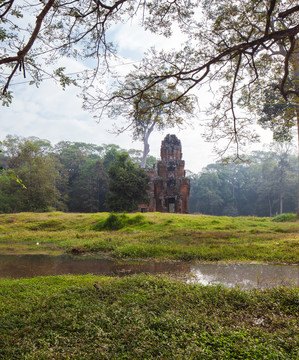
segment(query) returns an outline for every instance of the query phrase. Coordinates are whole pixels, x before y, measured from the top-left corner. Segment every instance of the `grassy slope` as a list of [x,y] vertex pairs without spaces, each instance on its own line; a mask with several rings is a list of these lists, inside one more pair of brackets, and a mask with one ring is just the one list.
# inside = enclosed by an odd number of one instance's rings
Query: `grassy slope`
[[[197,215],[186,215],[151,213],[146,214],[143,219],[134,225],[130,225],[118,231],[96,231],[91,228],[107,217],[108,213],[88,214],[58,213],[36,213],[0,214],[0,254],[46,253],[55,254],[66,252],[102,252],[118,258],[164,258],[188,260],[196,259],[204,261],[232,260],[237,261],[260,261],[280,263],[297,263],[299,258],[299,222],[291,222],[275,223],[269,218],[240,217],[234,218]],[[127,215],[133,218],[136,214]]]
[[[135,276],[128,278],[115,279],[90,276],[62,276],[15,280],[0,280],[0,359],[19,359],[157,359],[298,359],[298,320],[295,315],[299,308],[298,297],[298,288],[246,291],[225,288],[220,286],[203,286],[186,284],[169,280],[163,277]],[[100,291],[92,286],[97,279]]]

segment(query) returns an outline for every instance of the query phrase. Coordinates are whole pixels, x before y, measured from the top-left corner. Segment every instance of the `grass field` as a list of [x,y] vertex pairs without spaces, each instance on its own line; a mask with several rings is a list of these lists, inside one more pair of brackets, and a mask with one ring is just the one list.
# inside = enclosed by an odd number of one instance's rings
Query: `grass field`
[[276,222],[269,218],[243,217],[222,217],[198,215],[188,215],[149,213],[145,214],[111,215],[107,213],[85,214],[78,214],[54,212],[50,213],[34,213],[0,214],[0,254],[57,254],[66,253],[81,254],[85,253],[96,254],[102,254],[116,258],[144,259],[149,258],[212,261],[248,261],[278,263],[298,263],[299,255],[299,222]]
[[[83,276],[57,276],[15,280],[9,279],[0,279],[0,360],[115,359],[201,359],[206,360],[261,359],[294,360],[298,358],[298,335],[299,287],[247,290],[236,288],[226,288],[222,286],[201,286],[159,276],[138,275],[130,277],[114,278],[87,275]],[[213,261],[245,261],[277,263],[298,263],[299,223],[295,221],[276,222],[269,218],[239,218],[151,213],[145,214],[73,214],[56,212],[48,213],[0,214],[0,254],[48,254],[57,255],[63,253],[102,255],[115,258],[148,259],[171,259]]]
[[[108,278],[92,276],[61,276],[14,280],[0,280],[0,358],[4,360],[81,359],[218,359],[298,359],[298,326],[299,292],[298,288],[285,288],[245,291],[236,288],[230,289],[219,286],[204,286],[187,284],[161,277],[137,276],[126,278]],[[93,286],[97,282],[97,289]]]

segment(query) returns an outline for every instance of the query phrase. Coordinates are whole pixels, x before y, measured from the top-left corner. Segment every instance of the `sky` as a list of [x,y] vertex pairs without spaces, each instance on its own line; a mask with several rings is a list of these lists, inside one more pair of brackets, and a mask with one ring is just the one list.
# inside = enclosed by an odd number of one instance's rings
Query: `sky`
[[[112,143],[126,149],[142,149],[143,145],[140,141],[133,142],[130,132],[117,135],[110,133],[114,128],[114,121],[106,117],[98,121],[94,119],[93,114],[83,110],[79,89],[75,87],[70,87],[63,91],[61,87],[50,80],[43,81],[39,87],[31,86],[20,77],[12,82],[11,90],[15,93],[13,103],[7,108],[2,106],[0,116],[0,140],[4,139],[7,134],[25,137],[34,136],[44,139],[50,140],[53,145],[60,141],[86,142],[99,145]],[[204,128],[201,124],[205,122],[205,114],[200,112],[193,124],[182,129],[173,128],[160,132],[153,132],[149,140],[150,144],[150,155],[159,158],[161,142],[167,134],[175,134],[181,140],[183,156],[185,163],[185,168],[195,173],[201,171],[205,166],[220,159],[213,151],[214,144],[206,143],[203,136]],[[116,26],[112,29],[111,36],[113,40],[118,46],[118,53],[123,57],[123,61],[130,64],[141,60],[145,51],[154,45],[158,49],[169,50],[185,40],[178,30],[174,30],[174,35],[172,39],[167,39],[152,34],[148,31],[143,31],[134,20],[130,22]],[[66,73],[77,72],[87,69],[88,66],[72,59],[63,59],[62,64],[67,68]],[[199,94],[199,106],[200,110],[204,109],[208,103],[211,96],[207,92]],[[263,144],[271,142],[271,135],[267,132],[260,131],[262,138],[262,143],[250,149],[262,149]],[[130,69],[130,65],[120,68],[123,73]]]

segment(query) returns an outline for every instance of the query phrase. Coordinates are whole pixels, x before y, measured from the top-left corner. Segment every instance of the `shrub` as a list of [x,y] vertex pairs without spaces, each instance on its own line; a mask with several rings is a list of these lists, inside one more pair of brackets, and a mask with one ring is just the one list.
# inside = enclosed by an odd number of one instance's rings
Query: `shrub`
[[93,230],[103,231],[104,230],[119,230],[128,226],[133,225],[141,225],[145,223],[144,219],[146,218],[143,215],[139,214],[133,217],[130,217],[124,213],[120,214],[110,213],[110,215],[104,220],[98,222],[90,228]]
[[286,214],[281,214],[273,218],[272,221],[279,222],[293,222],[297,220],[297,215],[293,213],[284,213]]

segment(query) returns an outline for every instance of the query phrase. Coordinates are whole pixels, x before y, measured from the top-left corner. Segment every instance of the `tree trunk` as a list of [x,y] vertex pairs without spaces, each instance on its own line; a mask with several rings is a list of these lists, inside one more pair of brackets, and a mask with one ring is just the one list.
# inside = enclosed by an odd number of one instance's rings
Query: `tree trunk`
[[269,211],[269,216],[272,217],[272,203],[269,195],[268,196]]
[[280,192],[280,214],[284,213],[283,212],[283,198],[282,189]]
[[146,166],[146,160],[148,155],[150,151],[150,148],[148,140],[149,140],[149,137],[153,130],[155,125],[155,122],[153,122],[153,124],[148,128],[144,128],[143,138],[143,142],[144,146],[142,159],[140,164],[140,168],[145,168]]
[[150,151],[150,149],[148,141],[148,136],[146,137],[144,137],[144,145],[142,159],[140,165],[141,168],[145,168],[146,164],[146,160],[148,155]]
[[[297,183],[298,181],[297,190],[297,217],[299,217],[299,96],[295,96],[296,113],[297,131],[297,145],[298,155],[297,162],[298,160],[297,177]],[[299,88],[299,51],[298,38],[297,36],[296,43],[294,53],[292,57],[292,59],[294,62],[294,68],[295,88],[297,92]]]
[[297,125],[297,148],[298,152],[297,157],[297,215],[299,218],[299,105],[296,106]]

